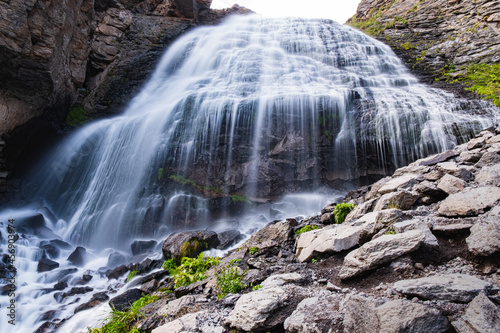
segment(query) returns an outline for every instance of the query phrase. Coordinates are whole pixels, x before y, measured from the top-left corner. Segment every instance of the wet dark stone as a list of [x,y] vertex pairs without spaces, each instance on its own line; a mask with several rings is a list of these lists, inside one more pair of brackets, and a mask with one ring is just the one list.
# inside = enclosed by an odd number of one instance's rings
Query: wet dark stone
[[245,237],[242,233],[235,229],[231,229],[233,230],[228,230],[221,232],[217,234],[220,243],[217,247],[217,249],[221,249],[222,250],[228,248],[233,245],[240,241]]
[[82,276],[82,280],[84,281],[88,281],[87,282],[91,280],[92,280],[93,276],[89,274],[85,274]]
[[132,254],[135,255],[148,252],[154,249],[154,248],[157,244],[157,242],[153,240],[149,240],[151,241],[134,241],[131,245]]
[[132,304],[136,301],[142,297],[142,291],[139,289],[129,289],[122,294],[111,299],[109,302],[110,307],[114,308],[119,311],[123,311],[129,309]]
[[56,262],[44,257],[38,262],[37,271],[40,272],[50,271],[59,267],[59,263]]
[[88,261],[90,258],[89,252],[88,254],[85,248],[78,246],[70,255],[67,259],[69,261],[78,267],[83,266],[87,260]]
[[47,242],[42,242],[39,248],[42,250],[44,250],[47,255],[51,258],[56,258],[59,256],[60,252],[58,248],[54,245]]
[[44,227],[45,225],[45,220],[42,214],[37,214],[30,216],[26,217],[16,218],[16,227],[21,227],[34,229]]
[[46,312],[45,312],[40,319],[40,321],[45,321],[52,320],[58,313],[59,312],[55,310],[51,310]]
[[123,265],[120,266],[114,269],[107,274],[108,279],[117,279],[124,274],[129,271],[129,268],[127,266]]
[[120,265],[122,265],[126,263],[127,261],[125,256],[117,252],[114,252],[109,255],[108,260],[106,267],[109,268],[114,268]]
[[93,295],[90,301],[80,305],[74,310],[74,314],[81,311],[86,310],[100,304],[105,301],[109,300],[109,297],[106,292],[100,292]]
[[52,333],[56,327],[56,324],[55,324],[51,322],[46,322],[37,328],[37,330],[33,332],[36,333]]
[[65,281],[61,281],[57,283],[56,283],[53,288],[55,290],[63,290],[68,287],[68,285]]

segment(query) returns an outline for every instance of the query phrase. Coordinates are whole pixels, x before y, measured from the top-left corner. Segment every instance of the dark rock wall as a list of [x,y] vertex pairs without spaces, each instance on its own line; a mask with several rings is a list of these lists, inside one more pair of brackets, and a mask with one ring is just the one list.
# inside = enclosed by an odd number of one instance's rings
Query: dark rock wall
[[490,64],[500,62],[500,2],[496,0],[363,0],[358,7],[356,15],[346,23],[370,33],[382,41],[388,44],[406,61],[410,68],[429,83],[439,80],[443,73],[453,67],[456,75],[460,75],[468,64],[481,63]]
[[41,136],[36,134],[37,142],[31,142],[33,128],[48,130],[51,126],[41,126],[38,122],[51,123],[55,131],[65,128],[65,118],[74,103],[83,103],[86,112],[93,118],[121,110],[141,86],[152,71],[164,48],[177,37],[196,25],[216,23],[229,14],[250,12],[237,6],[226,10],[210,10],[211,0],[71,0],[57,1],[35,0],[0,0],[0,142],[5,142],[0,148],[0,193],[5,190],[2,185],[15,164],[27,151],[22,148],[28,146],[36,150]]

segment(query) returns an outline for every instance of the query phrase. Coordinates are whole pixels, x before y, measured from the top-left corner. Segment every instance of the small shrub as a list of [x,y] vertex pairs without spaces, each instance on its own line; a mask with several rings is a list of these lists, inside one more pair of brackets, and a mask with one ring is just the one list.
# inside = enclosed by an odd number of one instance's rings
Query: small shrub
[[173,271],[177,268],[177,265],[174,259],[168,259],[163,263],[162,267],[164,270]]
[[392,235],[396,234],[396,233],[393,227],[389,227],[385,234],[389,234]]
[[238,268],[235,264],[240,260],[238,259],[234,260],[231,260],[229,265],[222,268],[220,272],[216,273],[217,287],[218,293],[217,298],[220,299],[224,297],[230,293],[238,293],[243,289],[247,288],[247,285],[242,283],[242,278],[246,275],[247,269],[240,275]]
[[253,255],[259,251],[259,248],[257,247],[252,247],[248,249],[249,254]]
[[219,264],[219,258],[208,257],[204,258],[202,253],[200,253],[197,258],[182,257],[181,264],[170,271],[170,275],[174,277],[173,278],[175,284],[175,288],[182,286],[186,286],[195,282],[201,281],[206,278],[205,272],[210,268]]
[[337,204],[334,209],[334,216],[335,222],[336,224],[340,224],[344,222],[347,215],[353,210],[355,206],[354,204],[347,203],[342,202],[341,204]]
[[126,282],[127,283],[135,277],[135,276],[140,272],[136,270],[134,271],[130,271],[127,277]]
[[303,233],[308,232],[310,231],[319,229],[319,227],[314,225],[307,225],[295,231],[296,236],[297,235],[301,235]]
[[253,291],[254,291],[258,290],[262,288],[262,285],[259,284],[255,285],[251,284],[251,287]]
[[75,104],[70,110],[66,118],[66,123],[71,126],[75,127],[83,124],[87,122],[89,119],[85,110],[82,104]]
[[313,264],[317,262],[318,260],[313,258],[311,261],[312,264],[313,262]]

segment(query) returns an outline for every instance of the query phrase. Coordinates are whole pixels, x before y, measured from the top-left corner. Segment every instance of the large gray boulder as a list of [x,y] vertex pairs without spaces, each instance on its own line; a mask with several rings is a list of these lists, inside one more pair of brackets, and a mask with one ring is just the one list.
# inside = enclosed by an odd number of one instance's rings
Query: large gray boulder
[[490,185],[499,186],[500,184],[500,163],[490,166],[486,166],[481,169],[475,176],[475,180],[478,184],[485,185]]
[[441,215],[450,217],[461,216],[474,216],[479,214],[492,207],[500,198],[500,188],[493,186],[483,186],[485,187],[471,188],[466,188],[462,192],[451,195],[441,202],[438,212]]
[[395,290],[410,297],[415,296],[424,299],[435,299],[466,303],[470,301],[481,292],[486,292],[493,287],[491,283],[484,281],[473,276],[462,274],[446,274],[414,279],[398,281],[394,285]]
[[500,332],[500,309],[481,292],[469,305],[463,316],[459,319],[451,323],[457,332],[458,333],[496,333]]
[[162,247],[162,251],[165,259],[174,259],[178,261],[183,257],[195,257],[200,253],[209,249],[216,248],[219,243],[218,235],[212,231],[199,230],[201,231],[178,232],[171,235],[166,239]]
[[199,329],[198,320],[198,316],[204,312],[202,311],[195,313],[190,313],[185,315],[180,318],[163,325],[152,330],[152,333],[174,333],[195,332],[199,332],[198,327]]
[[448,320],[436,309],[420,304],[404,300],[397,300],[386,302],[376,299],[355,295],[348,297],[342,310],[345,312],[344,319],[344,332],[348,333],[371,332],[398,333],[402,332],[423,333],[431,332],[435,333],[448,331],[449,327]]
[[285,320],[284,325],[286,332],[293,333],[310,333],[333,332],[335,328],[341,327],[343,316],[339,309],[339,304],[342,298],[337,294],[325,292],[315,297],[307,298],[300,302],[294,312]]
[[349,253],[344,259],[344,263],[342,268],[338,275],[341,279],[345,279],[360,275],[365,272],[371,270],[391,261],[394,259],[418,249],[425,239],[423,232],[419,230],[411,230],[401,234],[389,235],[384,235],[369,242],[357,249]]
[[471,234],[466,240],[469,250],[476,255],[487,256],[500,251],[500,219],[497,217],[491,217],[484,221],[480,222],[472,226],[470,230]]

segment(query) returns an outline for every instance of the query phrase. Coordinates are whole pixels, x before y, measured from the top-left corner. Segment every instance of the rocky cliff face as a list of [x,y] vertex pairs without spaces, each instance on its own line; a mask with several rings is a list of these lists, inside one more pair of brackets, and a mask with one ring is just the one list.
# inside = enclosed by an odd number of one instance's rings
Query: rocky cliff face
[[[236,12],[245,13],[249,11],[237,6],[227,10],[210,10],[211,0],[71,0],[54,2],[38,0],[0,0],[0,141],[6,141],[6,151],[0,151],[0,171],[11,169],[13,164],[25,145],[27,137],[32,137],[35,127],[44,132],[50,125],[24,125],[41,116],[55,124],[63,124],[70,108],[77,103],[83,104],[79,111],[96,115],[115,112],[123,107],[148,76],[166,45],[190,28],[202,24],[214,24],[227,15]],[[0,176],[7,176],[3,171]]]
[[347,23],[370,34],[390,45],[423,79],[430,83],[436,80],[440,80],[444,75],[453,72],[454,76],[465,74],[467,65],[479,63],[492,64],[500,62],[500,3],[495,0],[471,0],[363,0],[358,7],[356,15]]

